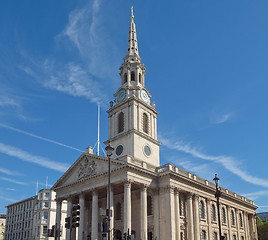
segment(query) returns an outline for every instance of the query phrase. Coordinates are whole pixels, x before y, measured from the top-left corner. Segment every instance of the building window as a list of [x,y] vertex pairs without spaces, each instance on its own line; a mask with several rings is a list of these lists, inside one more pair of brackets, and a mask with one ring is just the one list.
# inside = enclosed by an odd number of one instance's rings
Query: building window
[[235,224],[235,217],[233,209],[231,212],[231,221],[233,227]]
[[39,198],[41,201],[43,198],[43,193],[40,193]]
[[48,212],[44,212],[44,216],[43,214],[44,218],[44,219],[48,219]]
[[46,198],[49,198],[50,194],[49,192],[46,192],[45,195]]
[[243,220],[242,215],[243,214],[239,213],[239,219],[241,229],[243,226]]
[[141,83],[141,74],[139,74],[139,83]]
[[216,221],[217,220],[216,217],[216,208],[214,204],[212,206],[212,221]]
[[148,115],[145,113],[143,113],[143,131],[148,134],[149,132]]
[[206,240],[206,231],[204,230],[202,230],[201,235],[201,240]]
[[135,74],[133,70],[131,73],[131,81],[135,81]]
[[152,214],[152,197],[151,196],[147,196],[147,216],[151,216]]
[[118,119],[118,133],[120,133],[124,131],[124,114],[122,111],[120,114],[119,112]]
[[224,237],[225,237],[224,240],[228,240],[227,234],[225,232]]
[[201,219],[205,219],[205,207],[203,199],[200,203],[200,215]]
[[241,240],[244,240],[244,236],[243,237],[242,235]]
[[117,203],[116,206],[115,216],[115,220],[121,220],[121,203]]
[[233,235],[233,240],[236,240],[236,235]]
[[213,235],[213,240],[218,240],[217,233],[218,232],[214,232]]
[[47,236],[47,228],[48,230],[47,226],[43,226],[43,236]]
[[222,220],[225,225],[227,221],[226,220],[226,212],[225,208],[222,208]]
[[49,206],[49,202],[45,202],[44,205],[47,209]]

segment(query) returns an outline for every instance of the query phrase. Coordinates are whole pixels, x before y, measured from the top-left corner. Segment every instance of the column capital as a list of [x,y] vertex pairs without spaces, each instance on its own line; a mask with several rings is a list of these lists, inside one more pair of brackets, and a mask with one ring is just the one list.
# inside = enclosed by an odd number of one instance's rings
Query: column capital
[[187,195],[187,199],[192,199],[192,198],[194,194],[193,192],[188,192]]
[[199,201],[200,197],[200,195],[199,194],[195,194],[193,195],[195,200]]
[[179,194],[182,190],[181,188],[176,187],[175,190],[175,194]]
[[124,186],[128,187],[129,188],[130,188],[133,181],[129,179],[130,180],[125,180],[124,182]]
[[143,191],[147,191],[148,185],[146,184],[142,184],[141,187],[142,192]]
[[62,203],[63,199],[61,198],[57,198],[56,196],[56,203],[59,204],[57,203]]

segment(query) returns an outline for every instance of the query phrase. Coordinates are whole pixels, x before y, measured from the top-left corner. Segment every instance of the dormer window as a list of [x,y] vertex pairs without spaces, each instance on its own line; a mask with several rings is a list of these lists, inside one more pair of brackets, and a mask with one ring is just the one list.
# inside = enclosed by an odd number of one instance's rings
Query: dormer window
[[131,73],[131,81],[135,81],[135,74],[133,70]]

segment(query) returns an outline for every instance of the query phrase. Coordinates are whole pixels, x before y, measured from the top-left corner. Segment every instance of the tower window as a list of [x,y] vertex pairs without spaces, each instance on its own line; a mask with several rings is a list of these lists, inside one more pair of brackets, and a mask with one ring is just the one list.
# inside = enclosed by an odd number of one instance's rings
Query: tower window
[[139,74],[139,83],[141,83],[141,74]]
[[124,114],[122,111],[120,114],[119,112],[118,121],[118,133],[120,133],[124,131]]
[[148,115],[145,113],[143,113],[143,131],[148,134],[149,132]]
[[133,70],[131,73],[131,81],[135,81],[135,74]]
[[124,83],[128,82],[127,81],[127,73],[125,73],[124,76]]

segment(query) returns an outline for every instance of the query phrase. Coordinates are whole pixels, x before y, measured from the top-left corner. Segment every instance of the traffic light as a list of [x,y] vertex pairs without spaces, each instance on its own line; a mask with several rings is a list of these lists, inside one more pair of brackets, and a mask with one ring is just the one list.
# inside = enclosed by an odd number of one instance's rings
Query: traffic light
[[70,229],[70,219],[71,221],[70,217],[66,217],[68,218],[65,218],[65,227],[66,229]]
[[127,233],[124,233],[123,236],[123,240],[127,240]]
[[80,205],[78,204],[76,205],[74,205],[72,211],[72,228],[74,228],[79,227],[79,223],[80,217],[79,218],[80,213],[79,208],[80,210]]

